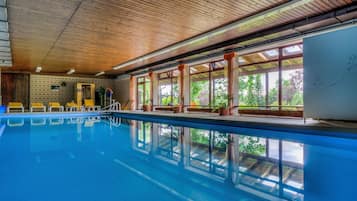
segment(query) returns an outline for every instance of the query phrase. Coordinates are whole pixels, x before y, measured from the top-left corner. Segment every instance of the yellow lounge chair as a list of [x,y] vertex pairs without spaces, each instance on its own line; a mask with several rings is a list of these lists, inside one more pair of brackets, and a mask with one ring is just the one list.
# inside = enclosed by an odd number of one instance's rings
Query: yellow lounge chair
[[48,103],[49,107],[49,110],[48,108],[49,112],[52,112],[52,109],[58,109],[58,111],[63,112],[64,111],[64,107],[61,105],[59,104],[61,103],[55,102],[50,102]]
[[75,111],[81,111],[81,107],[77,105],[73,100],[72,102],[70,102],[66,103],[66,111],[72,111],[70,112]]
[[42,112],[46,112],[46,106],[41,103],[35,102],[36,103],[31,103],[30,112],[32,112],[35,110],[33,109],[38,109],[44,111]]
[[7,113],[10,113],[11,108],[12,109],[16,109],[16,110],[20,109],[22,113],[23,111],[24,113],[24,107],[22,103],[20,102],[9,102],[7,108]]
[[85,99],[84,102],[84,109],[87,111],[91,111],[91,110],[95,111],[96,110],[100,110],[101,107],[99,106],[95,106],[94,101],[93,99]]

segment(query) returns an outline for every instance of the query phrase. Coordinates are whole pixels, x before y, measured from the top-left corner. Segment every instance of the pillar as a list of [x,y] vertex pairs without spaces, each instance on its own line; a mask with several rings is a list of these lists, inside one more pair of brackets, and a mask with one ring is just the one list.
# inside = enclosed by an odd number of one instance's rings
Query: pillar
[[282,58],[281,60],[282,54],[282,48],[279,48],[278,64],[279,72],[279,80],[278,91],[278,95],[279,113],[282,109]]
[[157,99],[158,93],[157,95],[158,84],[157,73],[155,73],[152,71],[150,71],[148,75],[149,75],[150,83],[150,99],[151,109],[152,111],[155,105],[156,107],[157,103]]
[[224,58],[227,62],[227,79],[228,85],[227,89],[228,101],[228,105],[229,113],[230,115],[234,114],[238,114],[238,109],[234,109],[235,106],[238,106],[238,75],[239,72],[238,69],[235,69],[236,65],[236,54],[237,53],[233,52],[224,55]]
[[179,111],[183,112],[185,107],[185,106],[189,105],[189,87],[187,82],[189,78],[185,75],[187,74],[186,72],[188,68],[188,65],[186,64],[182,64],[178,66],[179,73],[180,71],[178,82],[179,80],[179,104],[181,108],[181,110]]
[[129,96],[129,101],[128,106],[130,110],[135,110],[136,108],[136,79],[135,77],[131,75],[130,78]]

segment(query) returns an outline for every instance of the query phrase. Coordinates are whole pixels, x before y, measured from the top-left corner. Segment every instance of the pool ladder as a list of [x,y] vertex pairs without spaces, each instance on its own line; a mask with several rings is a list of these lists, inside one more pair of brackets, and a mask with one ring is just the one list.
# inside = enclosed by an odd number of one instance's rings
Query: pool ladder
[[120,111],[121,109],[121,104],[117,101],[113,100],[111,104],[102,108],[103,111],[109,112],[113,112]]

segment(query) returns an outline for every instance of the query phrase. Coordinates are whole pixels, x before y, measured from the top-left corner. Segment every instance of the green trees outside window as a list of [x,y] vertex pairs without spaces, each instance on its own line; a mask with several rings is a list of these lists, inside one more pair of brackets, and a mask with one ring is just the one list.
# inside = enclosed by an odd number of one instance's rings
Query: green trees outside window
[[[240,65],[239,68],[240,73],[239,80],[239,103],[240,109],[262,109],[277,110],[280,103],[282,110],[296,110],[303,107],[303,69],[302,46],[299,44],[290,46],[263,51],[241,56],[237,59]],[[279,72],[281,72],[281,82],[279,80]],[[279,94],[279,86],[281,84],[281,94]],[[279,96],[281,96],[281,101],[279,104]]]
[[190,67],[190,106],[199,106],[216,107],[224,105],[227,105],[228,102],[227,97],[228,97],[227,92],[227,79],[225,75],[225,71],[224,69],[226,65],[226,61],[222,60],[223,61],[214,62],[199,65]]
[[149,77],[145,76],[141,77],[138,77],[137,80],[137,107],[138,109],[142,109],[142,106],[146,104],[151,104],[150,101],[150,89],[151,85]]
[[176,70],[172,71],[166,72],[158,74],[159,84],[159,104],[163,106],[175,105],[179,104],[179,95],[178,76],[179,72]]

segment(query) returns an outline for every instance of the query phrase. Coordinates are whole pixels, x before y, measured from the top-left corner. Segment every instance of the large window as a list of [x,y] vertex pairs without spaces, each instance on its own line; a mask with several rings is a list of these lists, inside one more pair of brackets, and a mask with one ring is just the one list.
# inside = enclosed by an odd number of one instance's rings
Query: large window
[[137,121],[136,134],[136,147],[140,150],[144,151],[145,152],[149,152],[150,150],[151,139],[152,131],[152,123],[150,122]]
[[239,69],[240,74],[239,79],[239,109],[241,110],[245,109],[284,110],[298,110],[302,109],[303,103],[303,95],[302,91],[303,85],[303,70],[302,45],[300,44],[284,47],[276,48],[244,55],[238,57]]
[[202,64],[190,67],[190,106],[199,106],[212,107],[224,104],[227,104],[227,80],[225,75],[225,71],[226,61],[220,61]]
[[171,71],[158,74],[159,86],[159,105],[167,106],[172,105],[177,105],[179,102],[179,92],[178,79],[179,71],[177,70],[173,70],[175,71]]
[[227,134],[216,131],[212,131],[192,128],[190,128],[190,146],[189,165],[193,168],[201,171],[210,173],[218,176],[224,178],[225,176],[225,170],[227,166],[226,148],[228,139]]
[[239,165],[237,175],[240,179],[236,181],[242,185],[247,186],[274,195],[278,195],[282,197],[288,198],[288,200],[301,200],[303,194],[301,193],[304,189],[304,173],[303,168],[304,164],[303,160],[304,152],[304,145],[302,144],[288,141],[284,141],[277,139],[271,139],[252,136],[239,135],[239,144],[238,148],[239,156],[238,163]]
[[150,101],[150,78],[146,76],[142,76],[137,78],[137,107],[138,109],[142,109],[142,106],[147,104],[151,104]]
[[158,147],[157,154],[166,158],[174,161],[179,162],[181,158],[181,151],[180,136],[182,132],[183,127],[177,127],[169,125],[163,124],[159,124],[158,129]]

